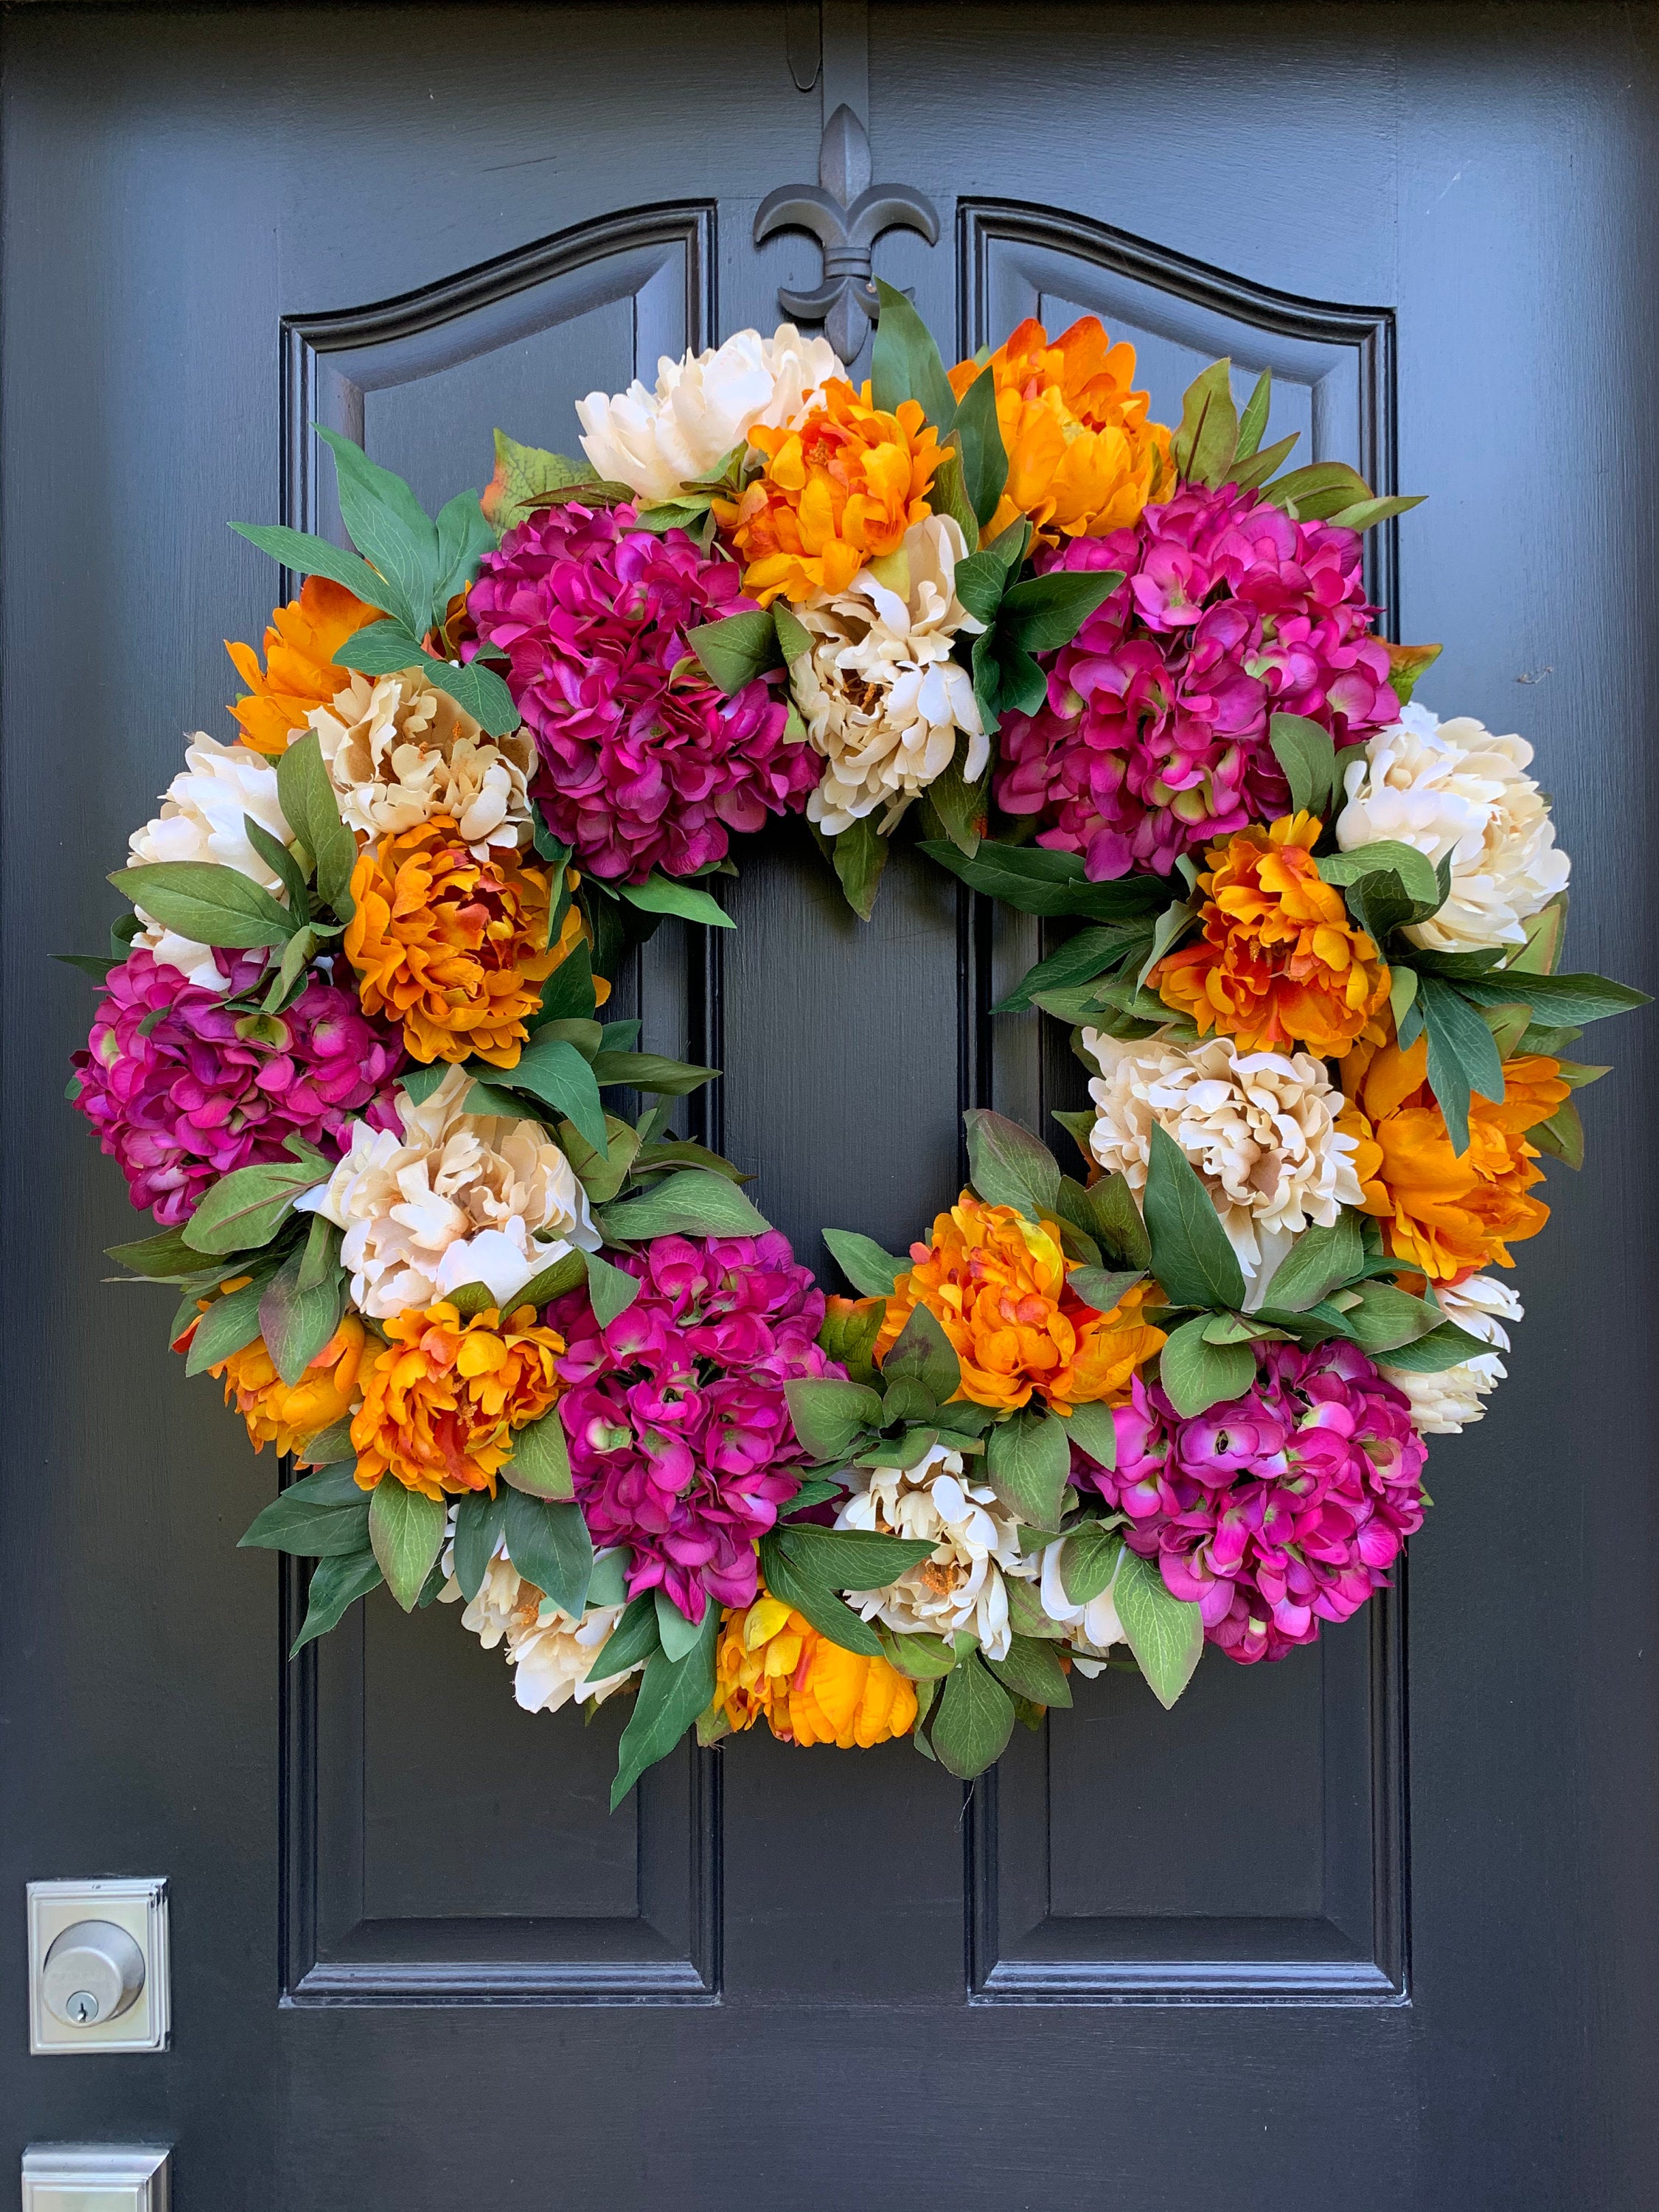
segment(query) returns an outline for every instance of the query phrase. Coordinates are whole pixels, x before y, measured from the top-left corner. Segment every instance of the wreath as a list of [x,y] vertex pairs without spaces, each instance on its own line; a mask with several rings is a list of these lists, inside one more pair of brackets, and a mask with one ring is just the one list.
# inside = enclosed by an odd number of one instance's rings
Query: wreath
[[[234,741],[201,733],[112,883],[132,908],[116,926],[70,1092],[156,1228],[111,1256],[181,1295],[170,1339],[290,1476],[241,1540],[313,1561],[296,1653],[382,1582],[403,1609],[453,1601],[532,1711],[631,1695],[612,1804],[692,1726],[705,1744],[757,1721],[794,1744],[872,1745],[896,1736],[966,1778],[1103,1667],[1136,1668],[1168,1707],[1210,1643],[1236,1662],[1279,1659],[1365,1604],[1423,1520],[1425,1440],[1480,1419],[1522,1308],[1500,1272],[1547,1219],[1540,1154],[1581,1163],[1579,1033],[1644,994],[1559,966],[1569,872],[1523,741],[1412,701],[1436,652],[1383,639],[1363,579],[1362,533],[1407,507],[1333,461],[1280,471],[1294,440],[1267,444],[1267,374],[1239,410],[1225,361],[1196,379],[1175,430],[1151,421],[1131,349],[1086,317],[1053,342],[1036,322],[949,371],[908,301],[884,286],[871,382],[856,390],[824,338],[750,331],[579,408],[583,463],[496,434],[494,477],[428,518],[404,483],[327,430],[351,550],[283,527],[234,526],[306,581],[237,665]],[[1050,951],[1002,1005],[1065,1022],[1090,1079],[1071,1173],[1034,1133],[988,1110],[967,1115],[970,1183],[905,1255],[826,1230],[854,1296],[826,1296],[745,1194],[740,1169],[672,1129],[675,1104],[718,1073],[639,1049],[639,1023],[604,1018],[619,955],[668,915],[719,928],[734,840],[801,811],[860,916],[900,826],[966,885],[1051,922]]]

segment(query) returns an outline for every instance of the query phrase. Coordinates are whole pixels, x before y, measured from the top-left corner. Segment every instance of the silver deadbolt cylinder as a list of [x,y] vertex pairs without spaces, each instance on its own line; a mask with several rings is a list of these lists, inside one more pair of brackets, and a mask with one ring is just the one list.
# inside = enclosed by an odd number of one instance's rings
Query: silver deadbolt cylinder
[[77,1922],[60,1933],[52,1942],[43,1964],[41,1993],[47,2008],[58,2020],[70,2027],[89,2026],[115,2019],[130,2008],[144,1986],[145,1969],[143,1953],[130,1932],[111,1922],[94,1920]]

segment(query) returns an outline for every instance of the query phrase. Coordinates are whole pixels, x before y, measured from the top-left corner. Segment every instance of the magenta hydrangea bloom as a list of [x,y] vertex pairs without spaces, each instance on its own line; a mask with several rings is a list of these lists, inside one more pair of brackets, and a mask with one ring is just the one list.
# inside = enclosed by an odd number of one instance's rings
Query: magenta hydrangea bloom
[[1147,507],[1136,525],[1099,538],[1078,538],[1038,561],[1046,568],[1124,571],[1125,580],[1065,647],[1039,657],[1048,675],[1048,701],[1032,715],[1008,714],[1001,723],[996,801],[1008,814],[1042,816],[1039,844],[1083,854],[1090,878],[1170,872],[1178,858],[1217,836],[1287,811],[1289,787],[1268,743],[1271,714],[1287,712],[1320,722],[1340,747],[1358,742],[1399,714],[1386,646],[1368,631],[1377,610],[1365,600],[1358,532],[1328,523],[1292,521],[1258,494],[1185,485],[1166,503]]
[[780,678],[756,678],[729,698],[710,682],[686,645],[685,631],[755,608],[732,562],[706,557],[681,529],[658,534],[637,529],[631,505],[594,510],[570,501],[534,514],[484,556],[467,605],[480,637],[508,653],[507,684],[537,742],[541,763],[533,792],[552,830],[599,878],[641,882],[656,867],[672,876],[692,873],[726,857],[731,832],[755,832],[769,815],[802,807],[822,766],[808,744],[786,736],[787,708]]
[[1158,1560],[1165,1585],[1179,1599],[1199,1602],[1206,1637],[1240,1662],[1277,1658],[1317,1637],[1320,1622],[1347,1620],[1386,1580],[1386,1572],[1424,1516],[1421,1474],[1427,1447],[1411,1424],[1408,1401],[1356,1346],[1339,1340],[1307,1351],[1276,1343],[1259,1352],[1257,1381],[1249,1394],[1187,1420],[1177,1415],[1161,1386],[1134,1378],[1131,1402],[1115,1410],[1117,1468],[1110,1473],[1074,1453],[1073,1480],[1093,1485],[1130,1520],[1125,1540],[1139,1556]]
[[[233,1170],[287,1158],[284,1140],[294,1135],[332,1155],[344,1150],[348,1124],[356,1115],[386,1129],[399,1129],[392,1080],[405,1061],[400,1036],[362,1013],[355,993],[314,978],[279,1019],[287,1040],[284,1048],[238,1036],[240,1011],[140,948],[108,973],[86,1048],[72,1056],[80,1086],[74,1103],[99,1131],[102,1150],[119,1163],[135,1206],[151,1208],[164,1227],[185,1222],[209,1186]],[[264,956],[221,952],[215,956],[232,989],[246,988],[258,979]]]
[[558,1369],[569,1387],[559,1402],[576,1491],[595,1544],[630,1547],[629,1596],[659,1586],[689,1620],[702,1621],[708,1602],[744,1607],[757,1592],[756,1543],[800,1486],[805,1454],[795,1436],[782,1385],[795,1377],[845,1374],[816,1344],[825,1299],[781,1231],[758,1237],[708,1240],[667,1236],[616,1263],[644,1281],[634,1304],[601,1329],[582,1291],[555,1302],[547,1318],[567,1340]]

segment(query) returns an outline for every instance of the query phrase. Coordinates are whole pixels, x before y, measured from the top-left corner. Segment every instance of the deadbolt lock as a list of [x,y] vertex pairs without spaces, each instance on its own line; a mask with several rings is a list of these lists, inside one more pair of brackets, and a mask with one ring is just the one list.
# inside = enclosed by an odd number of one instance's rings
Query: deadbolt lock
[[68,2027],[86,2027],[115,2019],[129,2010],[143,1989],[146,1974],[143,1952],[128,1929],[106,1920],[83,1920],[63,1930],[51,1943],[42,1968],[41,1995],[49,2010]]

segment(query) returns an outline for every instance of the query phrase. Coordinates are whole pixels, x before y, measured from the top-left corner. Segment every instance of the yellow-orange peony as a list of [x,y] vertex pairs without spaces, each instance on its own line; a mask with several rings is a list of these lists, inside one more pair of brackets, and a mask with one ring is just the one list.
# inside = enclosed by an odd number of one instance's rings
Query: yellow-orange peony
[[296,1385],[283,1383],[262,1336],[208,1370],[211,1376],[225,1378],[225,1400],[242,1415],[256,1452],[270,1442],[280,1454],[289,1453],[350,1413],[359,1400],[359,1372],[366,1340],[365,1326],[356,1314],[348,1314]]
[[1282,1051],[1298,1042],[1321,1057],[1342,1057],[1358,1038],[1383,1042],[1390,975],[1370,937],[1350,922],[1340,890],[1321,881],[1311,852],[1322,824],[1304,812],[1277,820],[1267,830],[1255,824],[1207,848],[1208,871],[1197,879],[1205,898],[1200,939],[1162,960],[1151,978],[1164,1003],[1192,1021],[1201,1036],[1213,1030],[1235,1036],[1245,1052]]
[[[1148,394],[1133,390],[1136,355],[1127,341],[1112,344],[1097,317],[1084,317],[1051,343],[1040,322],[1028,318],[988,359],[995,380],[999,425],[1010,471],[1000,504],[984,534],[988,540],[1023,514],[1030,518],[1041,537],[1099,536],[1135,522],[1146,505],[1174,489],[1170,430],[1147,420]],[[950,383],[959,399],[982,371],[981,364],[967,360],[950,371]]]
[[514,1433],[548,1413],[561,1391],[556,1361],[565,1347],[562,1336],[537,1322],[535,1308],[524,1304],[504,1317],[492,1307],[463,1322],[455,1306],[443,1300],[425,1309],[410,1309],[386,1323],[386,1343],[362,1367],[363,1401],[350,1428],[359,1486],[372,1490],[386,1474],[431,1498],[481,1490],[495,1494],[497,1471],[512,1456]]
[[817,592],[843,593],[867,563],[897,550],[908,530],[929,514],[927,495],[941,456],[934,428],[925,422],[920,403],[907,399],[892,413],[878,410],[843,380],[827,381],[822,399],[795,428],[754,426],[750,442],[767,455],[766,469],[735,503],[716,502],[716,516],[744,565],[744,588],[765,606],[781,594],[798,603]]
[[245,744],[267,756],[282,756],[295,736],[305,734],[310,712],[330,702],[350,677],[331,659],[335,652],[356,629],[381,618],[380,611],[361,601],[345,587],[315,574],[304,581],[300,599],[274,611],[264,637],[265,668],[262,671],[253,647],[226,640],[226,648],[250,692],[229,708],[241,727]]
[[360,854],[350,884],[356,910],[342,942],[356,973],[364,1011],[402,1023],[407,1050],[421,1063],[479,1058],[503,1070],[516,1065],[546,978],[584,937],[580,915],[571,906],[556,944],[547,945],[551,890],[548,872],[507,853],[477,860],[449,817],[436,817]]
[[1529,1193],[1542,1178],[1536,1149],[1525,1141],[1524,1132],[1549,1117],[1570,1094],[1554,1059],[1529,1055],[1504,1062],[1505,1099],[1497,1105],[1474,1095],[1468,1108],[1469,1146],[1462,1156],[1455,1155],[1443,1115],[1426,1083],[1426,1038],[1419,1037],[1412,1048],[1357,1046],[1343,1065],[1343,1084],[1350,1101],[1337,1126],[1357,1139],[1354,1164],[1364,1193],[1364,1210],[1382,1220],[1389,1253],[1410,1261],[1435,1283],[1454,1281],[1493,1262],[1511,1266],[1508,1244],[1534,1236],[1548,1218],[1549,1206]]
[[1165,1334],[1142,1318],[1142,1308],[1163,1296],[1151,1282],[1139,1283],[1106,1315],[1085,1305],[1066,1285],[1070,1271],[1054,1222],[1032,1223],[1011,1206],[989,1206],[965,1189],[955,1208],[935,1218],[931,1245],[913,1245],[914,1267],[897,1279],[876,1348],[878,1363],[885,1358],[918,1303],[932,1310],[958,1356],[963,1376],[957,1396],[1002,1410],[1024,1407],[1036,1393],[1057,1412],[1068,1413],[1077,1403],[1126,1398],[1133,1371],[1162,1346]]
[[787,1605],[762,1590],[749,1607],[725,1612],[716,1659],[715,1711],[723,1711],[734,1731],[746,1729],[763,1715],[775,1737],[802,1746],[830,1743],[842,1748],[867,1747],[908,1732],[916,1720],[917,1700],[914,1685],[882,1657],[854,1654],[835,1644]]

